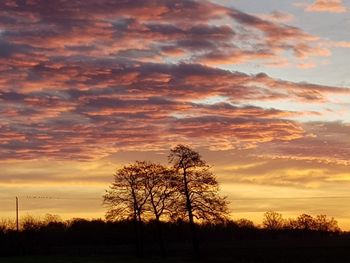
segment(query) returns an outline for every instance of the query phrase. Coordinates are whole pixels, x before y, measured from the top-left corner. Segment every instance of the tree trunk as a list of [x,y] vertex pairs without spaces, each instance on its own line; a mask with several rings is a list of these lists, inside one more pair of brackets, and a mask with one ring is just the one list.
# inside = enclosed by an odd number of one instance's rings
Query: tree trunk
[[143,257],[144,253],[143,254],[144,250],[143,235],[143,225],[142,221],[141,216],[142,215],[138,214],[138,223],[137,221],[139,237],[138,239],[139,243],[139,257]]
[[189,211],[189,222],[192,238],[193,251],[194,255],[195,258],[199,258],[199,244],[197,236],[197,232],[196,225],[193,219],[193,215],[191,210],[191,214]]
[[186,206],[188,214],[189,220],[190,229],[192,237],[193,253],[195,259],[199,258],[199,245],[197,235],[196,226],[194,222],[194,220],[192,208],[188,186],[187,178],[187,174],[186,169],[183,170],[184,182],[184,188],[186,199]]
[[134,216],[134,220],[133,218],[134,225],[135,237],[136,253],[138,257],[141,257],[142,252],[141,254],[140,241],[140,234],[139,229],[137,216],[135,211]]
[[166,256],[165,246],[163,236],[163,232],[162,225],[158,217],[156,219],[156,223],[158,238],[159,245],[160,247],[160,251],[162,258],[165,258]]

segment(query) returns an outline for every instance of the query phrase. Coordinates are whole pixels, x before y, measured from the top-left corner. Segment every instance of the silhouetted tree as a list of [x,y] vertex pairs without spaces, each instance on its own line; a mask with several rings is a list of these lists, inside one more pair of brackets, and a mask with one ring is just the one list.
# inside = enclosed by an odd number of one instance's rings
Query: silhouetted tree
[[58,215],[52,214],[46,213],[48,214],[45,214],[43,221],[45,225],[52,223],[58,223],[62,222],[62,218]]
[[171,209],[174,205],[175,200],[173,198],[176,192],[176,178],[173,171],[159,164],[155,164],[150,162],[139,162],[138,164],[144,177],[144,186],[148,196],[148,201],[146,204],[146,211],[152,213],[154,217],[158,233],[158,238],[160,246],[162,256],[165,257],[165,250],[162,231],[162,226],[160,220],[163,215],[169,216]]
[[43,224],[43,223],[40,219],[28,214],[21,218],[21,224],[20,228],[25,231],[38,231]]
[[298,224],[297,220],[293,218],[288,218],[290,219],[285,220],[284,228],[287,229],[293,230],[298,229]]
[[132,218],[136,221],[142,221],[142,216],[144,213],[145,207],[148,197],[148,193],[144,186],[145,181],[145,177],[140,168],[140,162],[135,162],[137,163],[129,165],[117,170],[116,174],[114,176],[114,181],[103,197],[104,203],[108,208],[106,215],[107,220],[114,220],[116,219],[121,220],[130,219]]
[[145,208],[146,212],[153,214],[155,220],[160,221],[161,217],[165,216],[169,217],[175,200],[172,198],[175,194],[177,190],[177,178],[175,175],[173,170],[167,168],[162,165],[149,162],[137,162],[140,168],[144,178],[143,185],[147,193],[148,199]]
[[316,225],[314,218],[310,215],[306,214],[301,214],[303,215],[298,216],[297,221],[297,227],[298,229],[307,230],[311,230],[315,229],[315,225]]
[[177,212],[180,214],[186,213],[188,217],[189,223],[191,229],[194,252],[195,256],[198,256],[198,241],[194,219],[208,221],[216,221],[224,219],[227,214],[227,203],[226,199],[218,195],[219,188],[218,183],[215,177],[204,160],[203,161],[199,153],[184,145],[178,145],[174,148],[170,150],[169,161],[173,166],[179,178],[179,192],[181,193],[181,197]]
[[145,161],[138,161],[133,164],[118,170],[115,176],[115,181],[104,196],[104,203],[109,207],[106,216],[107,219],[125,219],[132,218],[137,222],[138,250],[142,250],[142,222],[144,218],[147,219],[154,218],[158,234],[158,238],[162,255],[165,256],[165,251],[162,232],[162,228],[160,220],[163,215],[169,215],[172,207],[174,207],[174,198],[171,197],[176,193],[177,189],[176,177],[173,171],[159,164]]
[[316,217],[312,217],[312,216],[307,214],[303,214],[299,216],[298,215],[297,219],[289,219],[289,220],[286,224],[286,228],[293,229],[306,230],[310,230],[324,232],[337,232],[341,230],[338,226],[338,222],[333,218],[329,218],[325,215],[317,215]]
[[108,208],[106,215],[107,220],[113,220],[118,219],[120,220],[132,218],[135,224],[137,251],[139,255],[142,255],[143,246],[142,237],[142,217],[145,211],[145,207],[149,196],[149,191],[144,187],[145,183],[145,174],[143,170],[143,162],[136,162],[136,163],[129,165],[117,170],[116,174],[114,176],[114,181],[110,188],[103,197],[104,203]]
[[[266,229],[249,227],[252,223],[245,219],[236,221],[227,220],[223,223],[203,223],[198,229],[206,243],[207,250],[202,252],[208,262],[228,262],[235,258],[239,261],[250,262],[261,262],[261,248],[256,246],[262,241],[273,237],[276,241],[266,243],[263,251],[265,262],[285,262],[286,258],[291,262],[335,262],[348,262],[349,254],[348,244],[350,239],[350,233],[346,231],[337,233],[330,232],[335,226],[336,221],[332,218],[323,215],[315,216],[305,216],[301,218],[313,219],[315,223],[314,228],[309,231],[301,231],[297,227],[295,230],[289,229],[277,231],[264,231]],[[0,262],[10,262],[13,256],[20,256],[19,260],[25,260],[29,256],[37,257],[42,255],[55,257],[68,256],[88,257],[93,256],[111,255],[117,261],[122,259],[133,247],[131,233],[134,226],[133,221],[127,220],[114,222],[97,219],[88,220],[81,218],[76,218],[66,221],[62,221],[54,215],[43,217],[32,217],[28,216],[21,221],[27,224],[17,232],[13,226],[13,220],[8,227],[6,219],[2,221],[4,225],[0,227]],[[184,235],[188,224],[181,222],[171,222],[161,225],[168,231],[164,238],[177,254],[171,261],[182,261],[182,251],[186,248]],[[155,230],[154,222],[144,222],[145,239],[151,248],[158,243],[153,237]],[[164,214],[162,220],[167,218]]]
[[340,230],[338,223],[333,217],[331,218],[329,218],[325,215],[317,215],[315,219],[315,222],[316,230],[326,232],[339,232]]
[[275,230],[282,229],[284,225],[284,221],[282,216],[283,215],[274,211],[268,211],[266,212],[265,212],[263,220],[263,226],[267,229],[271,230]]

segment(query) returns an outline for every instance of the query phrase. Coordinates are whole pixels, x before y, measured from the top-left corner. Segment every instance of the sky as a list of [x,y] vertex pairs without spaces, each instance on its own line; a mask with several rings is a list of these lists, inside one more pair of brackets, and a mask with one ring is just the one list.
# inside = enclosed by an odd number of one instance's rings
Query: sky
[[337,219],[341,228],[350,229],[350,76],[349,72],[350,50],[350,1],[346,0],[231,0],[200,1],[188,0],[1,0],[0,8],[0,217],[14,217],[15,196],[19,196],[21,214],[43,215],[47,213],[58,214],[65,218],[78,217],[103,218],[105,210],[101,197],[112,181],[117,168],[137,160],[149,160],[166,164],[169,149],[179,143],[188,145],[199,152],[211,166],[221,186],[221,192],[229,198],[232,218],[249,218],[260,224],[263,213],[268,210],[278,211],[287,218],[306,213],[313,215],[326,214]]

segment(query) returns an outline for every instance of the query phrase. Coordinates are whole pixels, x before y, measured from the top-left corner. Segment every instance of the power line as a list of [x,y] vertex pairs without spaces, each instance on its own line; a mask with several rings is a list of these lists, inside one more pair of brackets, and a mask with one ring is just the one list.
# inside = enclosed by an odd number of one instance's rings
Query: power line
[[[102,200],[102,198],[92,197],[64,197],[46,196],[27,196],[29,195],[24,196],[18,195],[17,197],[23,200],[27,199],[48,200]],[[12,199],[16,197],[15,196],[3,197],[0,196],[0,201],[3,201],[14,200]]]
[[[350,199],[350,196],[310,196],[306,197],[267,197],[245,198],[229,198],[229,200],[234,201],[262,201],[267,200],[265,201],[272,200],[314,200],[321,199],[319,200],[326,199]],[[24,196],[16,196],[19,198],[23,200],[24,199],[41,200],[78,200],[76,201],[83,200],[102,200],[102,198],[92,197],[60,197],[54,196],[32,195],[26,195]],[[14,198],[12,197],[0,197],[0,200],[11,200]]]
[[37,195],[33,196],[28,196],[28,195],[26,196],[25,196],[20,197],[26,199],[30,199],[51,200],[101,200],[101,198],[85,197],[63,197],[45,196],[41,196]]

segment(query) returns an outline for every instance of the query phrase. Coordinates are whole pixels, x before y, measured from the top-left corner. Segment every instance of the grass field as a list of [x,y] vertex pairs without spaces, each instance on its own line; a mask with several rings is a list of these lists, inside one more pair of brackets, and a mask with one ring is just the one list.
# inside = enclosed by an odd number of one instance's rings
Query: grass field
[[145,259],[141,260],[141,259],[112,256],[91,256],[87,257],[81,256],[30,256],[26,257],[6,257],[0,258],[0,263],[156,263],[167,262],[171,263],[184,262],[191,262],[191,259],[182,259],[178,258],[174,259]]
[[159,257],[159,253],[155,253],[156,250],[149,249],[145,251],[145,259],[139,259],[132,253],[128,254],[123,250],[117,250],[112,254],[105,253],[95,254],[92,248],[82,251],[75,250],[75,251],[60,250],[63,254],[53,254],[50,256],[33,256],[29,255],[20,257],[0,257],[0,263],[97,263],[183,263],[197,262],[204,263],[224,263],[228,262],[241,263],[350,263],[350,246],[349,242],[327,242],[323,244],[317,244],[309,243],[303,244],[302,239],[298,242],[291,242],[277,240],[273,241],[264,240],[258,241],[245,241],[243,240],[238,242],[229,244],[202,244],[200,253],[201,259],[194,262],[191,257],[191,250],[171,249],[167,251],[168,256],[165,260]]
[[[261,251],[260,255],[248,255],[249,253],[235,257],[226,257],[219,254],[209,257],[203,257],[198,260],[193,260],[188,257],[174,257],[163,259],[159,258],[149,259],[138,259],[134,257],[108,256],[60,256],[56,255],[50,256],[37,256],[15,257],[0,257],[0,263],[164,263],[162,262],[171,263],[189,263],[194,262],[199,263],[224,263],[228,262],[241,263],[350,263],[350,258],[343,254],[337,255],[336,253],[332,255],[327,255],[327,252],[319,250],[311,255],[307,254],[289,253],[286,251],[280,251],[273,257],[270,255],[266,255]],[[314,254],[319,254],[318,256]]]
[[142,262],[157,263],[162,261],[156,260],[151,260],[143,261],[132,258],[109,257],[103,256],[91,256],[87,257],[77,256],[33,256],[33,257],[30,256],[26,257],[18,257],[0,258],[0,262],[13,263],[111,263],[109,262],[118,263],[135,263]]

